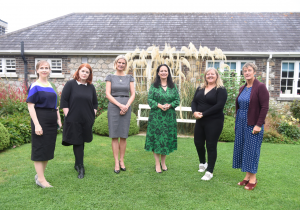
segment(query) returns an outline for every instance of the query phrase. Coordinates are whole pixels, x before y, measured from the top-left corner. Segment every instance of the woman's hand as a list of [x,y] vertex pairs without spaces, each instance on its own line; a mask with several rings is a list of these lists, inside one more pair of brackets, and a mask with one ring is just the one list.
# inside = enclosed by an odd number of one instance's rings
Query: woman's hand
[[128,109],[128,107],[126,105],[120,104],[119,107],[121,111],[126,113]]
[[57,124],[59,125],[59,129],[60,127],[61,129],[62,125],[60,118],[58,121],[57,119]]
[[201,112],[194,112],[194,117],[197,119],[201,119],[203,116]]
[[261,131],[261,127],[260,127],[256,125],[255,125],[252,132],[253,134],[257,134]]
[[38,125],[35,125],[35,131],[36,135],[43,135],[43,131],[42,128],[40,124],[36,124]]

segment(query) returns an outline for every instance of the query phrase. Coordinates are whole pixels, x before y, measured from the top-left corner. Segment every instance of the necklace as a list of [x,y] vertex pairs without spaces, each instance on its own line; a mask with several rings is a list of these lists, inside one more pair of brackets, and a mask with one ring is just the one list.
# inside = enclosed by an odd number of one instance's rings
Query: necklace
[[163,87],[167,87],[167,85],[163,86],[164,85],[160,85]]
[[[119,77],[121,83],[122,81],[122,76],[117,75],[115,75]],[[125,76],[125,75],[124,74],[124,76]]]

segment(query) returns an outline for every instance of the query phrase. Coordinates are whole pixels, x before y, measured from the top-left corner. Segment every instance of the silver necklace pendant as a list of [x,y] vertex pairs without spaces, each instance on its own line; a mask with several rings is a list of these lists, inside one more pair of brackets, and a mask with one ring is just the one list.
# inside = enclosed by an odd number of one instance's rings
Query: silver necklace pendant
[[121,82],[122,82],[121,78],[120,81]]

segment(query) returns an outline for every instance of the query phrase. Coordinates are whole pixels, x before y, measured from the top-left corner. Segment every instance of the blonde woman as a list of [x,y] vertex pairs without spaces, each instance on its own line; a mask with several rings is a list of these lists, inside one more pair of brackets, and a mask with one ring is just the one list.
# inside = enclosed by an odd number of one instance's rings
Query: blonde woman
[[34,161],[34,164],[36,172],[35,181],[37,185],[43,188],[52,187],[47,181],[44,174],[48,161],[54,158],[54,152],[56,143],[57,131],[57,125],[62,126],[59,112],[57,108],[57,95],[51,85],[47,80],[48,77],[51,71],[50,65],[47,61],[43,60],[37,63],[36,68],[36,72],[39,79],[31,85],[29,89],[28,96],[26,101],[28,105],[28,109],[31,117],[31,136],[32,144],[31,160]]
[[[223,128],[224,118],[223,109],[227,99],[227,92],[223,85],[223,83],[217,70],[213,68],[208,68],[205,72],[204,76],[205,80],[204,85],[198,88],[195,93],[194,98],[191,105],[193,114],[196,119],[196,123],[194,133],[194,141],[200,162],[199,167],[199,172],[203,172],[207,170],[205,174],[201,179],[204,180],[210,180],[213,176],[213,172],[215,164],[217,157],[217,146],[218,140]],[[208,162],[206,162],[206,151],[207,149],[207,156]],[[206,143],[206,150],[205,148]]]
[[[131,108],[130,106],[134,100],[135,96],[134,82],[134,78],[130,75],[126,75],[125,71],[127,67],[127,59],[122,54],[115,59],[114,64],[115,74],[108,75],[105,80],[106,82],[106,96],[109,101],[107,117],[108,116],[109,135],[112,139],[112,148],[115,161],[115,166],[114,171],[116,174],[120,173],[120,169],[123,171],[127,171],[124,163],[124,159],[126,148],[126,139],[128,136],[129,129],[131,116]],[[118,158],[120,153],[120,159]]]

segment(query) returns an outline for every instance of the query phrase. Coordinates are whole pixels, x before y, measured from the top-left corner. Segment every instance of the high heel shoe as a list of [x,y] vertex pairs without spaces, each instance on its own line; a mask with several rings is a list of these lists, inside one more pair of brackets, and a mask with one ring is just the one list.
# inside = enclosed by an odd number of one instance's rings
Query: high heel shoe
[[163,171],[167,171],[168,169],[169,168],[163,169],[162,164],[161,167]]
[[120,169],[123,171],[126,171],[126,167],[122,168],[119,160]]
[[156,173],[162,173],[162,171],[160,172],[156,171],[156,165],[155,168]]

